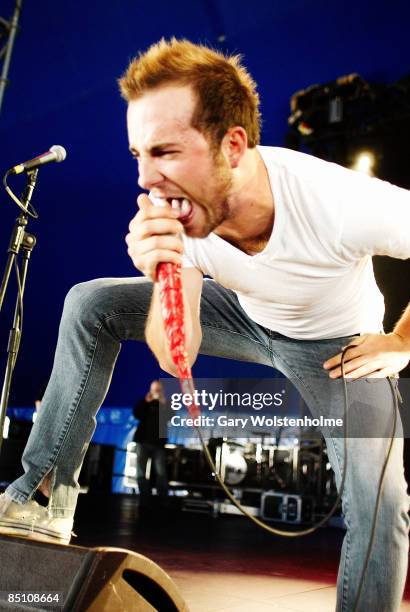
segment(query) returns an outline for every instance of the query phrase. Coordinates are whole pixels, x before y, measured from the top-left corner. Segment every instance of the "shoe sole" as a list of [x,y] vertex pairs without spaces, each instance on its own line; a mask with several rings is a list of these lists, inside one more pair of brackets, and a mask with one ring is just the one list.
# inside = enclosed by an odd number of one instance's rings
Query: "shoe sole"
[[39,529],[33,530],[28,527],[23,527],[19,524],[0,521],[0,534],[5,535],[14,535],[26,539],[32,539],[47,542],[68,545],[71,538],[66,538],[55,535],[49,535],[45,532],[41,532]]

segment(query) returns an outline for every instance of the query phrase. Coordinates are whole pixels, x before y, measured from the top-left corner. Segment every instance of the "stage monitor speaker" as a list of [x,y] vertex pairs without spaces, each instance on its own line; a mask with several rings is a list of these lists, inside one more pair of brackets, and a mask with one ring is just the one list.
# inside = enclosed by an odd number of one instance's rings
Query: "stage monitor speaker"
[[172,579],[155,563],[142,555],[120,548],[89,548],[45,543],[27,539],[4,536],[0,536],[0,610],[11,610],[65,612],[135,612],[187,612],[188,609]]

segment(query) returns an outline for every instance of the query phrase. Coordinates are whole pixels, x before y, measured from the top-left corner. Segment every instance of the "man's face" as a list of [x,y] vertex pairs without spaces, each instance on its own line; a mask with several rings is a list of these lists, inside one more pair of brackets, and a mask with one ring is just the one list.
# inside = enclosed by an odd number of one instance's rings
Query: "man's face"
[[210,143],[203,134],[191,126],[191,120],[195,106],[195,97],[190,87],[172,84],[148,91],[140,98],[129,103],[127,117],[128,133],[131,153],[138,159],[139,184],[142,188],[150,191],[154,197],[166,199],[170,205],[179,206],[181,211],[179,220],[183,223],[186,235],[194,237],[205,237],[229,217],[229,209],[227,197],[232,185],[232,171],[227,161],[220,151],[216,153],[211,150]]

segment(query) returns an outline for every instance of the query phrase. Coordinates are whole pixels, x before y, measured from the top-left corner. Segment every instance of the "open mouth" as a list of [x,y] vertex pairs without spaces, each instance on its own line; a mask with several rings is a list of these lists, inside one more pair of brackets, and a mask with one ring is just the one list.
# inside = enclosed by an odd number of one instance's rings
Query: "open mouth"
[[166,198],[166,200],[170,206],[174,209],[179,211],[179,220],[183,223],[188,221],[192,215],[193,207],[191,201],[186,198]]

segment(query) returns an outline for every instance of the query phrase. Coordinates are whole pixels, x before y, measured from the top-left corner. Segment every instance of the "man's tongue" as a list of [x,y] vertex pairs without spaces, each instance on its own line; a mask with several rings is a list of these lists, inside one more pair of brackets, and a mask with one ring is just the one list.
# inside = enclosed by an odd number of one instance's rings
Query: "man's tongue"
[[180,221],[184,221],[184,219],[188,218],[190,214],[192,209],[192,205],[190,201],[186,198],[175,198],[171,200],[171,205],[173,209],[179,210],[180,214],[179,219]]

